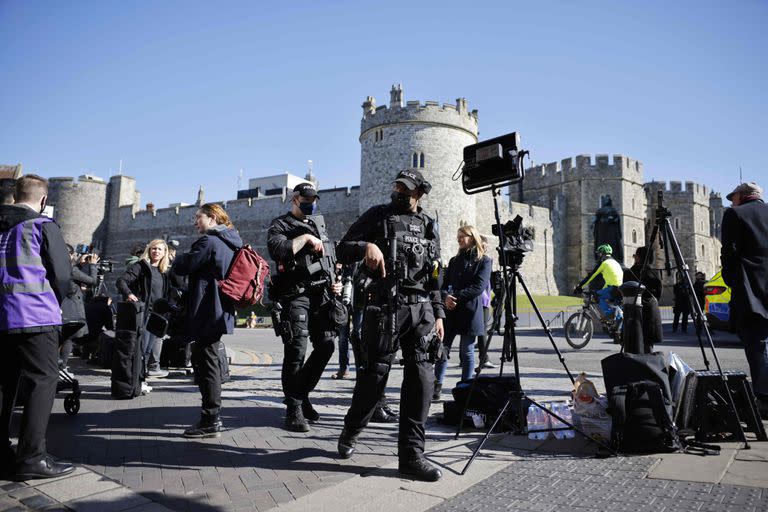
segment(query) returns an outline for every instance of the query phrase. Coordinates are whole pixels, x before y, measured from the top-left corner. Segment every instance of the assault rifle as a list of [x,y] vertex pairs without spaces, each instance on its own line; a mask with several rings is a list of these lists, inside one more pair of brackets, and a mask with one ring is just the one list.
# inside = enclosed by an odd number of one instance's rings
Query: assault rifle
[[385,327],[383,335],[385,340],[385,344],[392,352],[396,351],[398,342],[397,337],[398,328],[397,317],[399,283],[401,279],[401,272],[404,266],[397,261],[397,248],[396,227],[399,217],[395,216],[391,216],[386,221],[384,225],[385,231],[384,235],[387,242],[385,258],[386,277],[384,278],[379,292],[385,294],[386,302],[386,308]]
[[323,215],[312,215],[307,217],[308,221],[314,224],[317,229],[321,241],[323,245],[323,254],[313,252],[305,254],[296,260],[297,266],[304,268],[311,285],[317,285],[325,283],[329,285],[333,284],[336,280],[336,257],[335,246],[330,240],[328,236],[325,222]]

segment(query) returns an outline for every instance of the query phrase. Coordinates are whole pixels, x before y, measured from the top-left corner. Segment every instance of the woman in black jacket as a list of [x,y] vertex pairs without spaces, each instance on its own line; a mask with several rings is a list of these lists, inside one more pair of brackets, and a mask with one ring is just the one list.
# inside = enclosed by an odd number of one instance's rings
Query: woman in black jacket
[[[145,319],[153,304],[156,300],[170,297],[171,282],[169,277],[170,261],[168,247],[165,241],[161,239],[155,239],[148,244],[139,260],[128,268],[124,274],[116,282],[117,288],[124,300],[132,302],[143,302],[145,306]],[[163,343],[146,329],[142,336],[142,354],[147,375],[153,377],[163,377],[168,375],[168,371],[163,371],[160,367],[160,355]]]
[[59,369],[68,372],[67,364],[72,351],[73,339],[84,337],[89,333],[86,321],[85,308],[82,286],[91,286],[97,284],[97,272],[98,254],[81,255],[78,266],[78,256],[71,245],[66,244],[72,264],[72,277],[68,291],[61,304],[63,323],[60,351]]
[[[479,232],[473,226],[464,226],[458,229],[457,238],[459,253],[450,260],[443,283],[443,294],[446,308],[445,331],[443,342],[447,355],[456,335],[460,335],[459,359],[462,371],[462,380],[472,379],[474,369],[475,337],[485,334],[485,322],[483,314],[482,294],[489,284],[492,264],[491,259],[485,255]],[[447,364],[446,360],[436,363],[433,399],[439,399]]]
[[203,204],[196,213],[195,222],[198,231],[202,236],[194,242],[189,252],[177,256],[172,269],[179,276],[188,276],[188,286],[186,316],[187,335],[194,341],[192,355],[193,366],[202,398],[201,417],[199,423],[184,431],[185,438],[219,437],[223,425],[220,419],[221,397],[221,371],[219,359],[220,341],[223,334],[232,334],[234,327],[235,305],[220,294],[217,282],[223,279],[232,261],[235,251],[242,246],[242,240],[232,224],[225,210],[218,204]]

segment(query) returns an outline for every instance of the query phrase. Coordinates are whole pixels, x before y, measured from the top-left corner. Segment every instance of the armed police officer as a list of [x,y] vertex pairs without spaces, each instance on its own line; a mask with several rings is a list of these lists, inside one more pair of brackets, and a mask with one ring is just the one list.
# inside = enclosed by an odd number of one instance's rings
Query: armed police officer
[[[335,281],[335,258],[333,245],[328,239],[322,217],[315,215],[318,197],[314,185],[302,182],[294,188],[291,211],[273,220],[268,230],[268,251],[276,263],[277,271],[270,289],[270,296],[281,316],[275,327],[284,342],[284,357],[282,369],[282,385],[287,409],[284,427],[289,431],[309,432],[307,421],[313,422],[319,420],[319,414],[313,407],[309,399],[309,393],[314,390],[334,350],[334,342],[341,316],[346,317],[346,311],[339,311],[340,303],[333,297],[341,292],[341,284]],[[312,343],[312,352],[305,362],[308,338]]]
[[401,393],[398,445],[399,472],[422,480],[437,481],[442,473],[424,459],[425,427],[434,381],[433,365],[442,343],[444,310],[437,280],[439,274],[440,244],[437,223],[418,207],[419,199],[432,188],[418,170],[403,170],[395,177],[390,203],[371,207],[351,227],[338,246],[338,257],[344,263],[363,259],[373,281],[365,291],[366,303],[362,332],[362,344],[367,352],[366,365],[358,373],[352,401],[338,443],[340,457],[349,458],[353,454],[359,434],[370,420],[379,401],[397,350],[401,347],[404,361],[404,372]]

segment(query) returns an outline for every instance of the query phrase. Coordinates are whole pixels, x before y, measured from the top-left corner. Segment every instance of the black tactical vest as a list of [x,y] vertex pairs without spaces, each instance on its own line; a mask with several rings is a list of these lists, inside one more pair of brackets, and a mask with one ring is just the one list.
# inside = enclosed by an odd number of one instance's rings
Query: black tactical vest
[[400,280],[401,289],[427,292],[437,289],[438,257],[439,251],[437,245],[437,223],[424,213],[394,215],[384,218],[381,222],[375,242],[387,258],[390,230],[394,230],[397,248],[398,273]]

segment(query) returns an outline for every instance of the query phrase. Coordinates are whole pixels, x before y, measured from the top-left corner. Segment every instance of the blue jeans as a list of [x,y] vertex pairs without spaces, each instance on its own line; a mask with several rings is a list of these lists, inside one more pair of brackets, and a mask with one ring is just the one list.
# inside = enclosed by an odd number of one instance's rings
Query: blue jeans
[[[341,327],[338,340],[339,354],[339,367],[341,371],[345,371],[349,368],[349,364],[351,345],[351,337],[353,333],[357,334],[356,339],[360,340],[360,335],[364,310],[362,308],[352,309],[352,326],[348,323]],[[360,363],[357,356],[355,362],[356,369],[359,367]]]
[[615,325],[619,331],[622,327],[623,313],[620,307],[609,304],[609,300],[612,300],[614,292],[615,286],[608,286],[596,292],[599,301],[598,306],[607,318],[611,318],[615,315]]
[[[461,380],[468,380],[474,378],[475,360],[475,342],[476,336],[472,335],[460,335],[459,356],[461,368]],[[437,383],[442,384],[447,368],[447,360],[439,361],[435,364],[435,377]],[[449,354],[451,346],[456,335],[456,332],[447,332],[443,340],[444,350]]]
[[152,370],[156,370],[160,369],[160,350],[162,346],[157,337],[145,329],[142,338],[141,346],[142,352],[142,356],[144,367],[144,372]]
[[752,317],[739,323],[737,330],[737,335],[743,344],[750,371],[754,393],[763,400],[768,400],[768,320],[753,315]]

